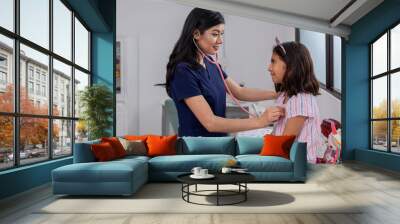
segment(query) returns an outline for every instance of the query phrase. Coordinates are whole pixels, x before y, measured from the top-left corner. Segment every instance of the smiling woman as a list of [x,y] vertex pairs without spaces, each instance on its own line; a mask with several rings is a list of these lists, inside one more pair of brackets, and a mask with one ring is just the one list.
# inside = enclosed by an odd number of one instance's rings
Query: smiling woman
[[226,106],[226,90],[230,93],[234,99],[249,101],[255,101],[273,99],[276,97],[276,93],[272,91],[259,90],[241,87],[222,70],[216,60],[218,52],[223,43],[223,38],[225,26],[225,20],[221,13],[204,9],[194,8],[188,15],[184,24],[182,32],[171,54],[167,65],[166,84],[167,93],[174,101],[178,112],[179,128],[178,132],[179,136],[224,136],[228,133],[265,127],[283,115],[283,111],[277,107],[268,109],[259,117],[253,117],[246,119],[229,119],[225,118]]

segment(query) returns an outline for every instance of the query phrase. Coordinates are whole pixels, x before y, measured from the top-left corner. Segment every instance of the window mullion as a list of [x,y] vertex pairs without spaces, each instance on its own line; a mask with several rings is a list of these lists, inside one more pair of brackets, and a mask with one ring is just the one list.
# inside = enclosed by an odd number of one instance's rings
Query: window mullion
[[325,57],[326,67],[326,75],[325,73],[326,82],[325,84],[327,89],[330,90],[330,79],[329,81],[330,75],[329,76],[330,70],[330,64],[329,66],[330,61],[329,44],[329,35],[327,34],[325,34],[325,51],[326,59]]
[[326,88],[332,91],[334,90],[333,83],[333,36],[331,35],[326,34],[326,75]]
[[[72,44],[71,42],[72,50],[71,48],[72,63],[71,70],[72,68],[71,75],[71,89],[72,93],[71,110],[71,117],[76,118],[75,113],[75,19],[74,21],[75,16],[75,12],[73,11],[72,10],[71,19],[72,26],[71,33],[72,37],[71,40]],[[75,134],[76,120],[73,120],[72,124],[71,137],[71,145],[72,155],[74,154],[75,136]]]
[[373,129],[374,121],[377,119],[374,119],[373,114],[373,104],[374,84],[373,82],[375,77],[373,75],[373,56],[374,52],[373,50],[373,46],[371,43],[370,48],[370,59],[369,57],[370,63],[370,69],[369,73],[370,77],[369,76],[370,82],[370,122],[370,149],[373,150],[374,150],[374,144],[373,146],[374,136]]
[[[393,117],[391,115],[391,73],[387,74],[387,100],[387,117],[389,118]],[[388,45],[387,54],[387,59],[388,57],[387,64],[387,71],[391,70],[390,69],[390,53],[391,49],[390,42],[390,28],[389,31],[387,33],[387,47]],[[392,143],[391,136],[391,122],[393,121],[388,120],[387,124],[388,138],[388,152],[391,152],[391,141]]]
[[[20,155],[19,150],[20,140],[19,135],[20,137],[20,118],[15,115],[20,113],[20,107],[19,103],[20,99],[20,42],[18,38],[15,38],[14,41],[14,79],[14,136],[13,134],[14,142],[14,167],[19,166],[20,162]],[[16,34],[19,35],[20,27],[19,11],[20,7],[20,0],[14,0],[14,29]]]
[[[53,113],[53,63],[53,59],[52,55],[49,55],[49,62],[48,81],[49,85],[48,87],[49,95],[48,93],[49,101],[49,107],[48,114],[49,112],[48,129],[48,143],[49,160],[53,159],[53,117],[52,119]],[[53,52],[53,0],[49,0],[49,48],[50,52]]]

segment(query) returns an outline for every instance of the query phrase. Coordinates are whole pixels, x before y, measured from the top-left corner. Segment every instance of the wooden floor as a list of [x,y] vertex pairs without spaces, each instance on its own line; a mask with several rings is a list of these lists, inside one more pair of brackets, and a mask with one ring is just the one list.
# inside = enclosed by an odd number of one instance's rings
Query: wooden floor
[[[235,224],[244,223],[248,224],[259,223],[302,223],[306,224],[319,223],[359,223],[400,224],[400,174],[391,172],[357,163],[347,163],[335,166],[319,165],[310,167],[308,182],[316,183],[324,187],[350,203],[354,201],[360,202],[361,201],[369,205],[362,209],[362,213],[352,214],[233,214],[113,214],[39,214],[33,213],[35,209],[48,203],[54,200],[49,185],[40,187],[31,191],[13,197],[0,202],[0,223],[5,223],[9,224],[14,223],[40,224],[61,223],[82,223],[87,224],[91,223],[118,224],[153,224],[160,223],[165,224],[169,223],[174,224],[184,223],[203,224],[217,224],[224,223]],[[315,203],[323,203],[316,200]]]

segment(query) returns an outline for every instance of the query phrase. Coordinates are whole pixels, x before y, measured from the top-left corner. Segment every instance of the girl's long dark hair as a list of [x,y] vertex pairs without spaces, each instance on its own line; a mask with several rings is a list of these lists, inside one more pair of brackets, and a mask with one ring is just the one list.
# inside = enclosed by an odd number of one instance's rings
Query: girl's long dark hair
[[[279,56],[286,64],[286,72],[283,79],[281,84],[276,84],[274,89],[278,92],[285,92],[289,98],[290,97],[299,93],[309,93],[313,95],[319,95],[319,83],[315,76],[314,71],[312,59],[308,50],[303,44],[296,42],[286,42],[281,44],[281,46],[278,45],[274,47],[273,52]],[[285,51],[280,47],[282,46]]]
[[194,8],[189,14],[186,19],[180,36],[171,53],[167,65],[166,78],[166,82],[165,84],[167,93],[170,97],[170,83],[173,78],[175,68],[177,64],[181,62],[185,62],[195,69],[201,66],[197,61],[197,49],[193,42],[193,35],[195,30],[199,30],[201,35],[208,29],[214,26],[225,23],[224,18],[221,13],[214,11],[198,8]]

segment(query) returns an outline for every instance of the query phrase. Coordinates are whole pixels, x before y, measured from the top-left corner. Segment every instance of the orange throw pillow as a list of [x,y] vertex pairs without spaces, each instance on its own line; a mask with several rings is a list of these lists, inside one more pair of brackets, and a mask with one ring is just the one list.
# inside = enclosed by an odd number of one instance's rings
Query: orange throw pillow
[[98,144],[93,144],[91,145],[91,149],[97,161],[101,161],[99,162],[105,161],[109,161],[117,158],[117,157],[113,148],[111,144],[107,142],[103,142]]
[[264,142],[263,147],[260,153],[260,155],[265,156],[278,156],[283,157],[289,159],[290,157],[290,149],[296,137],[296,136],[293,135],[289,136],[283,136],[265,135],[264,138]]
[[147,140],[146,141],[148,149],[148,156],[155,157],[153,156],[170,155],[175,155],[176,153],[176,147],[177,135],[172,135],[174,136],[148,136]]
[[148,136],[146,135],[139,136],[131,135],[127,135],[123,137],[127,140],[134,141],[140,140],[145,142]]
[[104,137],[100,140],[103,142],[107,142],[110,143],[110,144],[114,150],[115,154],[117,157],[118,158],[125,157],[126,155],[126,151],[123,146],[120,142],[118,138],[114,137]]

